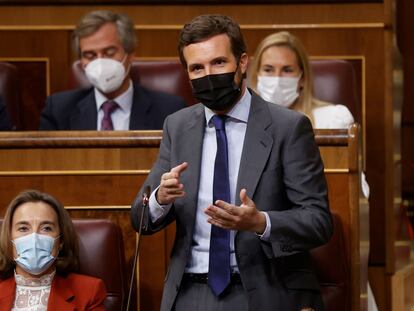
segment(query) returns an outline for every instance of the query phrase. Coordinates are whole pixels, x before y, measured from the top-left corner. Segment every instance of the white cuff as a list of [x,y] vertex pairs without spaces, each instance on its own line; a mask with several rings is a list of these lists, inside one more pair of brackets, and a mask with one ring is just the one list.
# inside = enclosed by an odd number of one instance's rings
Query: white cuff
[[151,194],[149,200],[149,211],[152,224],[153,223],[154,223],[167,215],[172,205],[173,204],[161,205],[159,204],[156,199],[156,194],[158,190],[158,186]]
[[260,238],[260,239],[264,241],[268,241],[270,237],[271,229],[271,224],[269,214],[265,212],[260,212],[263,213],[265,215],[266,221],[266,227],[262,235],[258,234],[257,234]]

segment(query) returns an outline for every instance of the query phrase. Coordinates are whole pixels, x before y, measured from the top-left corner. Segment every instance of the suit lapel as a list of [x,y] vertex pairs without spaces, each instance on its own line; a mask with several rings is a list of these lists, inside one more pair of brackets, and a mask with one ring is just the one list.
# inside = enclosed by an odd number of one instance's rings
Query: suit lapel
[[49,296],[48,305],[48,309],[52,310],[69,311],[75,310],[73,304],[71,303],[75,297],[75,295],[71,289],[67,285],[64,278],[58,275],[56,275],[52,283],[52,288]]
[[184,203],[185,206],[193,206],[193,208],[188,210],[188,219],[195,220],[195,215],[198,197],[199,184],[201,164],[201,157],[205,127],[205,119],[204,106],[198,104],[195,108],[193,114],[189,120],[188,124],[184,129],[183,135],[181,135],[182,139],[178,147],[180,154],[185,155],[186,158],[183,158],[183,161],[187,161],[189,165],[188,169],[182,175],[182,180],[186,190],[187,195],[184,198],[185,202]]
[[92,88],[88,95],[78,102],[74,111],[70,117],[70,128],[73,130],[97,130],[97,113],[96,102],[94,92]]
[[129,127],[130,130],[136,130],[140,129],[144,130],[154,128],[150,125],[152,124],[152,120],[146,116],[149,114],[147,112],[151,105],[150,100],[145,94],[139,86],[134,84],[133,88],[133,100],[131,108],[130,122]]
[[251,106],[247,126],[239,171],[235,199],[236,205],[240,205],[240,201],[239,194],[241,189],[246,188],[248,196],[252,198],[255,192],[256,188],[273,146],[273,137],[266,131],[272,122],[265,102],[252,91],[252,97]]
[[0,311],[10,311],[12,307],[14,301],[16,288],[16,285],[14,277],[10,277],[10,278],[0,282]]

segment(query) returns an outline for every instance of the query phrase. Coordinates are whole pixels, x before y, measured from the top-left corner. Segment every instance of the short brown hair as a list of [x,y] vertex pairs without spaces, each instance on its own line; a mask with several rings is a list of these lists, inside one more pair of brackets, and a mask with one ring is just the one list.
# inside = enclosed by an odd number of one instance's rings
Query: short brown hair
[[56,263],[56,267],[57,273],[64,275],[68,273],[77,271],[79,267],[79,253],[78,238],[70,217],[68,213],[60,202],[50,195],[36,190],[25,190],[15,197],[9,205],[7,209],[1,229],[0,240],[0,278],[6,279],[12,275],[15,268],[15,263],[13,256],[11,237],[12,218],[17,208],[25,203],[34,202],[43,202],[53,208],[57,215],[58,223],[59,223],[61,247]]
[[201,15],[195,18],[189,23],[185,24],[179,35],[178,50],[181,63],[186,69],[187,63],[183,54],[183,49],[188,45],[204,41],[216,35],[225,34],[229,37],[231,45],[232,52],[238,62],[243,53],[246,53],[247,50],[245,42],[239,26],[233,19],[227,16],[218,14],[210,14],[208,15]]
[[74,49],[80,58],[80,39],[91,35],[98,31],[104,24],[111,23],[116,25],[119,38],[126,53],[130,54],[134,51],[137,43],[137,41],[132,20],[126,15],[104,10],[99,10],[90,12],[83,16],[76,26],[72,36]]

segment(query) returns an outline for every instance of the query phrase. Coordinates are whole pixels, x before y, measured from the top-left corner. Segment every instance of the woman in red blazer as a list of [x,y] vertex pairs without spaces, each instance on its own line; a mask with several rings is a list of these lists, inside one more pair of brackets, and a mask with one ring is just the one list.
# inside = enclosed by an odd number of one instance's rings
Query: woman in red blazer
[[0,242],[0,311],[6,311],[33,308],[37,310],[105,310],[103,303],[106,297],[106,292],[104,284],[100,279],[74,273],[78,268],[79,263],[78,254],[78,241],[76,233],[69,215],[60,203],[50,195],[33,190],[28,190],[18,195],[11,203],[7,209],[1,231]]

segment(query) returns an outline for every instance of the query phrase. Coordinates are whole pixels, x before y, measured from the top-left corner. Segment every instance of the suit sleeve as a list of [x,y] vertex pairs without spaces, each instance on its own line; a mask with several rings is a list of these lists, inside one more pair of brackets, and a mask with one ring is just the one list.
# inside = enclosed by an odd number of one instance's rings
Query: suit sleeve
[[48,96],[46,100],[46,103],[44,108],[41,114],[40,119],[39,126],[39,130],[58,130],[58,128],[56,120],[53,113],[52,96]]
[[271,223],[271,231],[269,242],[263,242],[264,250],[269,257],[279,257],[286,256],[311,249],[327,242],[332,234],[332,221],[328,205],[327,188],[323,165],[318,148],[315,142],[312,127],[307,117],[301,116],[289,130],[280,154],[283,173],[283,183],[286,195],[286,206],[268,212]]
[[97,279],[96,283],[94,288],[92,297],[86,309],[88,311],[105,311],[104,302],[105,299],[107,295],[104,283],[101,279]]
[[[139,227],[142,211],[142,196],[144,189],[149,185],[152,192],[155,189],[159,186],[161,177],[163,173],[170,171],[171,167],[170,162],[171,140],[169,134],[169,117],[167,117],[164,124],[163,131],[163,135],[160,146],[158,157],[147,178],[137,195],[131,207],[131,221],[133,226],[136,231],[139,231]],[[174,210],[174,206],[173,204],[167,215],[163,217],[161,222],[155,224],[151,222],[147,209],[144,214],[143,224],[143,228],[142,232],[145,234],[151,234],[157,232],[162,229],[174,220],[173,212]]]

